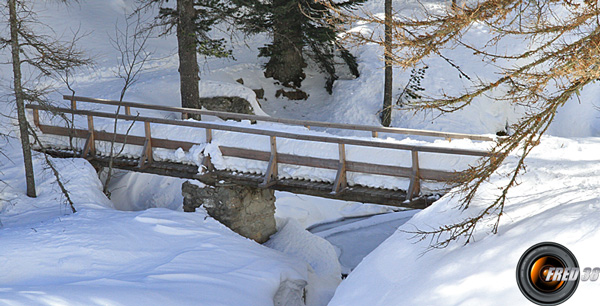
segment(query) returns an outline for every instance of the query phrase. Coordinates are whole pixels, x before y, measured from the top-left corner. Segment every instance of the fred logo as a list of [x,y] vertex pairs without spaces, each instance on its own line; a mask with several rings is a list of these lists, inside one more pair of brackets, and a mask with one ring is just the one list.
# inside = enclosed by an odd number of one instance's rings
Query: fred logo
[[546,275],[545,282],[558,281],[574,281],[578,280],[579,274],[579,268],[566,268],[548,267],[544,273]]
[[590,280],[591,270],[585,269],[581,276],[576,258],[567,248],[559,244],[551,242],[544,242],[535,245],[528,249],[521,257],[518,263],[516,276],[518,286],[524,296],[532,302],[539,305],[557,305],[564,302],[571,297],[576,290],[579,283],[580,276]]

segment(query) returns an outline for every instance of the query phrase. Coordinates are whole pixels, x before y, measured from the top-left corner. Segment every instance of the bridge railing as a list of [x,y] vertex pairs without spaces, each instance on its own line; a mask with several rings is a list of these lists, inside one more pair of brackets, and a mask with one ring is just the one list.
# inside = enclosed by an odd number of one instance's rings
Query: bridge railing
[[[33,110],[34,124],[45,134],[74,137],[86,139],[82,152],[83,157],[96,154],[95,141],[113,141],[125,145],[138,145],[143,147],[139,161],[139,167],[144,167],[153,162],[152,148],[162,148],[174,150],[181,148],[187,152],[197,143],[152,137],[150,123],[199,128],[205,129],[207,143],[212,142],[213,130],[226,131],[256,135],[262,135],[270,137],[270,152],[232,147],[218,146],[224,157],[232,157],[269,162],[261,186],[265,188],[276,184],[278,179],[278,164],[286,164],[324,169],[338,170],[333,185],[332,194],[341,193],[348,185],[346,172],[352,172],[409,178],[410,182],[407,192],[407,198],[411,199],[420,193],[421,180],[446,181],[457,181],[459,173],[446,171],[419,168],[419,152],[483,157],[490,156],[490,152],[464,149],[411,145],[373,140],[317,135],[301,134],[277,130],[270,130],[253,127],[222,124],[217,122],[187,121],[132,115],[129,110],[124,114],[119,114],[77,109],[75,105],[71,108],[51,108],[29,104],[27,108]],[[350,161],[346,159],[346,145],[411,151],[411,167],[405,167]],[[330,159],[279,153],[277,147],[277,138],[285,138],[305,141],[338,144],[338,159]],[[145,127],[145,135],[141,136],[111,133],[94,129],[94,117],[123,120],[143,123]],[[87,129],[74,128],[41,124],[39,111],[48,111],[54,113],[70,114],[87,117]],[[253,120],[257,118],[285,123],[289,120],[275,119],[267,117],[234,114],[150,105],[142,105],[149,109],[172,111],[176,109],[181,112],[196,113],[219,116],[225,115],[239,119],[249,119]],[[204,159],[207,170],[214,170],[209,158]],[[139,103],[126,102],[125,107],[141,107]],[[421,131],[419,135],[440,134],[436,132]],[[105,104],[113,105],[119,101],[105,101]]]
[[215,116],[226,119],[249,120],[256,121],[280,123],[290,125],[304,126],[310,129],[310,127],[317,127],[370,132],[373,137],[378,137],[379,133],[399,134],[421,136],[434,137],[448,139],[467,139],[479,141],[493,141],[496,139],[490,136],[459,133],[454,133],[402,128],[394,128],[363,125],[334,123],[315,121],[277,118],[266,116],[262,116],[234,113],[222,112],[187,108],[145,104],[141,103],[109,100],[77,96],[64,95],[63,99],[71,101],[71,108],[76,109],[79,102],[91,103],[105,105],[122,106],[123,110],[126,115],[131,115],[131,108],[165,111],[180,113],[183,119],[187,119],[190,114],[201,115]]

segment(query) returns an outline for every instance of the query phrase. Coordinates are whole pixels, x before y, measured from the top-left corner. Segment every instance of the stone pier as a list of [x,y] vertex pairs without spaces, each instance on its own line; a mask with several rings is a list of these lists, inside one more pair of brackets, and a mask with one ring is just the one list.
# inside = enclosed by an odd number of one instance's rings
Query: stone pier
[[276,232],[276,227],[274,215],[275,211],[275,200],[274,191],[270,189],[263,189],[224,183],[217,183],[213,186],[207,185],[204,187],[186,181],[182,186],[182,193],[184,197],[184,202],[183,207],[185,212],[192,212],[201,205],[207,210],[208,214],[242,236],[252,239],[260,243],[267,241],[271,235]]

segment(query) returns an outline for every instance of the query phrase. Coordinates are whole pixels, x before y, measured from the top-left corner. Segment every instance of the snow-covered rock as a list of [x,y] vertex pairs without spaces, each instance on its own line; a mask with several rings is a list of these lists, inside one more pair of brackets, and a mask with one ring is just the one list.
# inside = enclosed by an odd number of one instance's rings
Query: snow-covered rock
[[335,251],[333,247],[327,240],[312,234],[301,227],[299,223],[292,219],[282,220],[278,226],[279,230],[264,245],[280,251],[295,259],[300,263],[305,263],[308,273],[308,283],[306,289],[306,304],[309,306],[317,306],[326,305],[333,295],[335,289],[341,281],[341,268]]

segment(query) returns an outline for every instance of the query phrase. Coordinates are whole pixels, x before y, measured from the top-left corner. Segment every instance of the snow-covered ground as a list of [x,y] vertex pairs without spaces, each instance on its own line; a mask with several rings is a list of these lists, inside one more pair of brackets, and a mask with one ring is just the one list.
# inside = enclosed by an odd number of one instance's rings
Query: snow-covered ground
[[[465,211],[456,210],[457,198],[446,196],[416,215],[373,252],[367,256],[340,286],[330,305],[527,305],[528,302],[518,289],[515,276],[517,262],[526,249],[539,242],[550,241],[561,243],[573,252],[581,267],[595,267],[599,265],[598,257],[600,233],[598,225],[600,199],[598,195],[600,166],[597,155],[600,145],[600,138],[571,139],[548,137],[533,151],[528,163],[529,171],[520,178],[520,184],[510,191],[504,213],[496,236],[487,234],[495,220],[486,220],[480,224],[471,243],[464,245],[460,241],[450,244],[447,248],[428,250],[429,240],[417,241],[412,233],[417,229],[426,230],[445,224],[456,222],[467,216],[476,214],[493,200],[499,191],[497,187],[507,179],[501,175],[515,166],[516,157],[512,157],[484,187],[477,200]],[[596,300],[597,282],[582,282],[573,296],[563,305],[582,305]]]
[[307,264],[239,236],[207,215],[203,209],[193,214],[161,208],[155,208],[136,212],[115,210],[101,191],[101,184],[94,169],[83,159],[53,159],[79,212],[71,214],[49,170],[45,169],[39,153],[35,157],[38,199],[31,199],[25,196],[22,175],[21,160],[16,149],[1,159],[2,182],[0,214],[2,247],[0,253],[0,305],[263,305],[274,304],[273,298],[282,281],[307,280]]
[[[573,251],[582,266],[600,266],[596,258],[598,235],[598,161],[600,121],[596,108],[599,87],[595,83],[581,92],[581,103],[571,101],[561,108],[549,134],[556,136],[581,138],[546,137],[528,160],[528,172],[520,178],[520,185],[511,190],[498,235],[487,235],[491,220],[481,224],[472,243],[465,246],[457,242],[445,249],[426,252],[427,241],[416,242],[406,230],[427,229],[465,218],[488,203],[506,178],[495,174],[468,211],[456,210],[458,198],[446,196],[424,211],[396,212],[389,208],[277,192],[277,223],[282,232],[266,247],[238,236],[202,212],[181,213],[180,180],[136,173],[119,173],[111,184],[112,200],[103,195],[95,172],[83,159],[54,159],[79,213],[72,214],[40,155],[34,155],[39,198],[27,199],[17,139],[1,140],[0,149],[8,157],[0,157],[0,305],[270,305],[281,281],[309,282],[307,298],[313,305],[325,305],[332,295],[331,305],[519,305],[527,302],[516,287],[515,266],[523,251],[535,243],[548,240],[562,243]],[[383,70],[381,48],[371,45],[353,47],[362,76],[357,79],[335,81],[333,96],[326,93],[323,79],[311,65],[302,88],[310,95],[307,101],[291,101],[273,96],[280,87],[262,75],[264,59],[257,58],[257,49],[269,40],[261,35],[246,39],[238,35],[233,43],[235,60],[209,59],[201,63],[201,95],[206,96],[235,93],[260,104],[267,114],[279,117],[378,125],[377,113],[381,105]],[[76,3],[65,9],[56,2],[37,0],[34,8],[56,33],[68,35],[73,28],[87,34],[79,43],[96,61],[96,68],[76,73],[73,85],[77,95],[116,99],[123,84],[115,76],[117,54],[108,41],[133,6],[134,0],[95,0]],[[517,120],[524,110],[483,98],[461,111],[432,120],[437,114],[394,111],[393,126],[491,135]],[[126,100],[179,107],[178,64],[174,36],[150,39],[149,50],[155,54],[137,83],[127,92]],[[444,60],[432,58],[422,84],[429,95],[469,85]],[[465,73],[489,77],[495,70],[468,60],[469,53],[458,48],[445,54],[457,59]],[[579,305],[595,301],[594,283],[582,283],[567,305]],[[445,1],[395,0],[394,7],[406,15],[423,5],[433,7]],[[400,93],[411,73],[395,69],[394,94]],[[385,141],[439,145],[425,140],[384,134]],[[13,121],[0,117],[0,131],[17,136]],[[485,28],[475,25],[466,38],[477,41],[486,35]],[[8,65],[0,65],[0,83],[10,84],[12,74]],[[383,12],[383,0],[370,0],[364,7],[373,12]],[[449,145],[464,148],[481,148],[481,144],[453,140]],[[356,137],[368,135],[319,129],[316,131]],[[61,84],[55,84],[60,90],[51,97],[60,103],[62,94],[69,94]],[[264,88],[266,98],[255,101],[253,89]],[[396,232],[362,262],[361,258],[392,233]],[[358,264],[332,296],[341,274],[351,271]],[[2,114],[15,115],[11,104],[1,105]],[[501,173],[514,166],[516,156],[510,156]],[[380,31],[367,23],[359,27],[366,31]],[[1,96],[8,97],[9,87],[0,88]],[[323,223],[344,220],[331,228]],[[265,165],[238,165],[263,169]],[[176,118],[171,114],[160,114],[166,118]],[[402,162],[389,157],[391,164]],[[268,150],[268,139],[261,146]],[[364,219],[351,218],[374,215]]]

